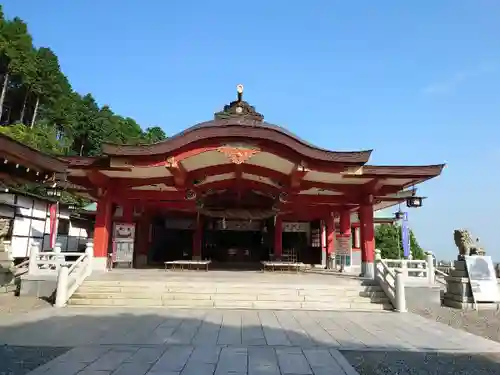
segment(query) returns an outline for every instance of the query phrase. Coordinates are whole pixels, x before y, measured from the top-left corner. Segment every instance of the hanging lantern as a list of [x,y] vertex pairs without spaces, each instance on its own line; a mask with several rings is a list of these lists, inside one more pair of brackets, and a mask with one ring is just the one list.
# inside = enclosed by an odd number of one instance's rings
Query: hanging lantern
[[407,213],[403,212],[400,208],[398,211],[394,213],[394,216],[395,220],[404,220],[405,218],[405,214]]
[[281,192],[279,195],[279,201],[282,203],[286,203],[288,198],[288,194],[285,192]]
[[194,200],[196,197],[196,192],[192,190],[187,190],[186,195],[186,200]]
[[406,201],[407,207],[412,208],[417,208],[421,207],[423,202],[423,198],[414,196],[414,197],[407,198]]

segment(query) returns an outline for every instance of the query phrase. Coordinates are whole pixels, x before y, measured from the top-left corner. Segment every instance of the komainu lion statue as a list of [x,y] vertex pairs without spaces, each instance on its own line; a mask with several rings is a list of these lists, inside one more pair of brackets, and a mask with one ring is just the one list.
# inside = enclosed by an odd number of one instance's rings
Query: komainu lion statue
[[469,231],[465,229],[455,229],[454,232],[454,240],[457,247],[459,251],[458,260],[463,260],[464,256],[477,255],[484,255],[485,251],[481,248],[479,243],[479,239],[473,240],[471,235]]

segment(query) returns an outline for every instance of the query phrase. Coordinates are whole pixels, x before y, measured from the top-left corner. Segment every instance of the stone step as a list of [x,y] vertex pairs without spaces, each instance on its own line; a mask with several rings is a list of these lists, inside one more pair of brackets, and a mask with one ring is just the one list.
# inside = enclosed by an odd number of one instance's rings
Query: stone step
[[[286,280],[280,282],[276,281],[257,282],[253,281],[241,282],[235,282],[235,280],[213,280],[208,284],[215,287],[221,287],[229,285],[236,288],[246,288],[250,286],[258,288],[307,288],[314,289],[354,287],[360,287],[379,286],[375,281],[363,282],[359,280],[340,281],[334,280],[330,283],[324,283],[316,284],[308,283],[286,282]],[[196,282],[179,280],[180,281],[168,281],[142,280],[95,280],[89,279],[84,283],[94,286],[112,286],[135,287],[196,287],[207,286],[207,280],[201,280]]]
[[195,294],[173,293],[163,294],[159,293],[153,294],[147,293],[100,293],[82,292],[78,291],[71,297],[77,299],[115,299],[168,300],[179,300],[183,301],[188,300],[237,301],[263,301],[286,302],[332,302],[330,301],[343,302],[370,301],[376,303],[386,302],[388,298],[384,295],[362,296],[357,295],[348,296],[344,295],[338,296],[282,295],[260,294],[238,294],[234,293],[230,294]]
[[68,301],[69,306],[84,306],[113,307],[119,306],[128,307],[144,307],[175,308],[205,308],[228,309],[259,309],[264,310],[268,309],[275,310],[323,310],[327,311],[340,310],[374,310],[378,311],[383,310],[393,310],[392,304],[386,303],[380,303],[362,302],[358,301],[354,302],[310,302],[272,301],[223,301],[201,300],[171,300],[149,299],[107,299],[73,298]]
[[340,293],[380,292],[382,290],[380,286],[362,286],[336,287],[309,288],[307,287],[298,288],[290,287],[272,287],[260,288],[253,286],[242,287],[228,286],[199,286],[195,287],[177,286],[146,286],[142,287],[136,286],[109,285],[105,286],[101,285],[96,286],[85,282],[80,288],[81,291],[92,291],[105,293],[112,292],[142,292],[147,293],[151,292],[176,293],[202,294],[213,293],[233,293],[246,294],[250,289],[253,293],[276,294],[287,294],[292,293],[306,295],[336,295]]

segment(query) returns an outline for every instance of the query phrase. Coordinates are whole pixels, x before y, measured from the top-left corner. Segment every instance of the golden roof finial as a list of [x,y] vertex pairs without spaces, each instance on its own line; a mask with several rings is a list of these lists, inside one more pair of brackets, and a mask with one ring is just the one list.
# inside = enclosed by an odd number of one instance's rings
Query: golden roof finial
[[238,101],[241,101],[242,99],[242,98],[244,87],[242,84],[238,84],[236,88],[237,88],[237,93]]

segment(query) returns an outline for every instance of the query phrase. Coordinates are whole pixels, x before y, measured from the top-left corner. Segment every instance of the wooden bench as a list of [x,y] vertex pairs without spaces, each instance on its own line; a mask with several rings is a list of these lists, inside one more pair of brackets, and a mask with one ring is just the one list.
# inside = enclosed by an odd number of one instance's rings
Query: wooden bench
[[164,262],[165,267],[165,271],[166,271],[170,268],[172,270],[177,270],[175,269],[183,270],[187,269],[189,270],[196,269],[205,268],[205,271],[208,271],[208,268],[211,262],[211,260],[178,260],[174,261],[170,261]]
[[272,271],[277,271],[275,270],[284,271],[294,271],[298,273],[306,266],[302,263],[300,262],[296,262],[274,261],[262,261],[261,263],[263,266],[263,272],[267,271],[265,270]]

